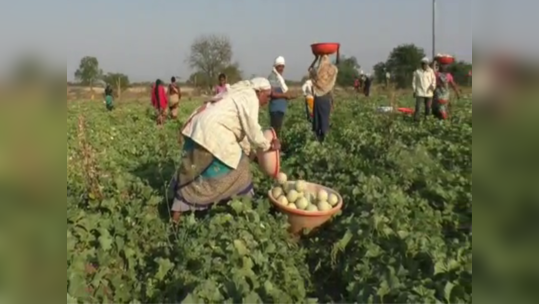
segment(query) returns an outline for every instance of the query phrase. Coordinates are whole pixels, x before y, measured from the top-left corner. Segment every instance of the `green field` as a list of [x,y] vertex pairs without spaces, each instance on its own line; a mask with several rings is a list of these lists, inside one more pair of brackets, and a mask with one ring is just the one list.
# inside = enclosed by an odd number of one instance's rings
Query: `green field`
[[[148,104],[119,103],[115,111],[108,113],[100,102],[76,102],[67,104],[67,302],[106,303],[335,303],[472,303],[472,124],[471,103],[464,101],[456,105],[450,121],[442,122],[430,119],[420,124],[403,115],[378,114],[374,110],[378,104],[388,104],[382,96],[372,101],[350,98],[339,100],[332,118],[332,129],[327,142],[322,147],[313,140],[301,100],[294,103],[287,119],[283,138],[289,147],[281,169],[293,179],[302,179],[332,187],[342,194],[345,204],[342,213],[321,229],[298,241],[286,233],[286,217],[273,210],[266,196],[272,182],[260,173],[254,164],[256,195],[253,201],[235,201],[226,206],[215,207],[207,214],[184,215],[178,228],[169,224],[169,182],[179,159],[178,131],[181,122],[170,122],[162,130],[155,126],[153,113]],[[181,121],[198,105],[192,102],[182,104]],[[269,126],[265,108],[261,116],[263,126]]]

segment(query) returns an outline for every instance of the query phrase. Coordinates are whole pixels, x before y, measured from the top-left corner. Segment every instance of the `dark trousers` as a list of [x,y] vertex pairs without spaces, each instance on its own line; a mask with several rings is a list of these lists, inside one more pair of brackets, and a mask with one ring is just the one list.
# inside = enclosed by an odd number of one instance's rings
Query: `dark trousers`
[[282,128],[284,121],[285,113],[283,112],[278,111],[274,112],[270,112],[270,124],[276,133],[278,138],[280,138]]
[[425,117],[431,115],[432,111],[432,98],[426,97],[416,97],[415,113],[414,116],[415,120],[419,120],[420,118],[421,109],[421,105],[424,104],[425,110],[424,109]]
[[324,141],[329,130],[330,125],[331,105],[332,100],[329,94],[323,96],[315,96],[314,103],[312,129],[316,136],[319,141],[322,142]]

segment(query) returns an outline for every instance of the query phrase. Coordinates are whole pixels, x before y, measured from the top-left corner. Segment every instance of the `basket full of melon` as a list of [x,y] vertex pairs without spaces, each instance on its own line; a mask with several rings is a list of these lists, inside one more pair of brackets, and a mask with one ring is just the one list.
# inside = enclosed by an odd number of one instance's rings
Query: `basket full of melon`
[[334,190],[321,185],[300,180],[296,181],[288,181],[287,175],[283,173],[279,173],[276,179],[276,183],[268,194],[270,200],[277,209],[283,213],[287,214],[290,225],[290,232],[294,233],[298,233],[305,229],[313,229],[320,226],[328,221],[328,220],[342,209],[343,203],[342,197]]

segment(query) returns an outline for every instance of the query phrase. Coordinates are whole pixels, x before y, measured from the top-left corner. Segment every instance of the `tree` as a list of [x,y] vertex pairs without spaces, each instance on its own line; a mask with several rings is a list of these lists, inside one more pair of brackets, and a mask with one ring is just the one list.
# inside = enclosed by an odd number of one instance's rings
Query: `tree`
[[128,88],[130,83],[129,78],[127,75],[120,73],[107,73],[107,74],[103,76],[103,81],[112,86],[116,89],[116,92],[118,99],[121,99],[121,95],[123,91],[124,91]]
[[[197,84],[200,80],[211,88],[216,83],[218,74],[222,72],[227,68],[238,65],[232,65],[232,58],[233,54],[231,42],[227,36],[212,34],[210,35],[203,35],[194,40],[190,48],[190,54],[188,58],[188,62],[190,66],[194,71],[197,77]],[[204,79],[198,79],[201,75]]]
[[386,66],[398,88],[406,88],[411,86],[414,71],[419,67],[422,58],[426,57],[424,49],[420,48],[413,44],[406,44],[395,47],[390,54],[386,63]]
[[449,71],[452,75],[454,79],[457,84],[463,86],[467,86],[470,84],[470,80],[469,73],[472,69],[472,64],[464,61],[456,61],[455,63],[450,65],[448,68],[448,73]]
[[99,67],[99,63],[96,57],[85,56],[87,57],[82,58],[80,62],[79,67],[76,71],[74,75],[76,80],[80,82],[83,85],[89,85],[93,92],[93,87],[98,80],[102,79],[103,71]]
[[359,76],[358,70],[360,67],[355,57],[348,57],[341,55],[339,66],[338,64],[339,72],[336,82],[338,85],[344,87],[351,86],[354,84],[354,80]]
[[385,83],[386,79],[386,73],[388,72],[386,63],[384,62],[380,62],[375,65],[374,65],[373,69],[375,80],[378,83]]
[[220,73],[224,73],[227,77],[228,82],[232,84],[242,80],[242,76],[243,72],[241,70],[238,63],[234,63],[225,67]]

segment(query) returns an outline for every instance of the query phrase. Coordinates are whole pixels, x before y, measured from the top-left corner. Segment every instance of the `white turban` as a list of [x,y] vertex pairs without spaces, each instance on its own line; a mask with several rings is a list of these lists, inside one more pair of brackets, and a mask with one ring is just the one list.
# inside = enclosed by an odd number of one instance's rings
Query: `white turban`
[[275,59],[274,66],[285,66],[286,62],[284,57],[282,56],[280,56]]
[[423,63],[430,63],[430,59],[428,57],[424,57],[421,61]]

